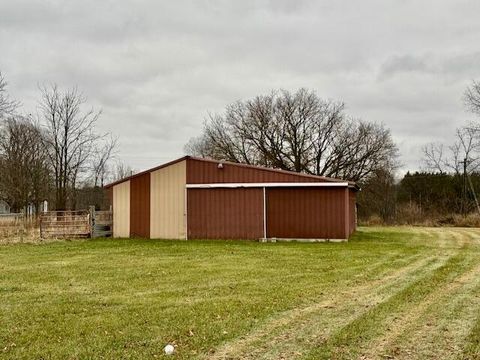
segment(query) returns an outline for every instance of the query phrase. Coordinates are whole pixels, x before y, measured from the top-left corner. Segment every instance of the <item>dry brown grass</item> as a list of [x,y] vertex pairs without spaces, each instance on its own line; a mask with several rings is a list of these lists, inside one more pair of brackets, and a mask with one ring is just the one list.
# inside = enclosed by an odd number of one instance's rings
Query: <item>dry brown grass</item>
[[475,228],[480,227],[480,214],[476,213],[472,213],[465,215],[456,214],[448,215],[426,214],[422,214],[414,212],[409,216],[404,208],[401,212],[397,213],[395,219],[389,222],[384,221],[379,215],[373,215],[366,219],[360,219],[359,222],[361,226],[382,226],[403,225],[425,227],[458,227]]
[[42,242],[39,229],[38,223],[35,218],[25,218],[21,216],[11,215],[13,216],[0,216],[0,244],[29,243],[37,243]]
[[0,228],[0,244],[4,245],[5,244],[28,243],[41,243],[46,241],[40,238],[40,232],[38,227],[30,227],[28,228],[5,229]]

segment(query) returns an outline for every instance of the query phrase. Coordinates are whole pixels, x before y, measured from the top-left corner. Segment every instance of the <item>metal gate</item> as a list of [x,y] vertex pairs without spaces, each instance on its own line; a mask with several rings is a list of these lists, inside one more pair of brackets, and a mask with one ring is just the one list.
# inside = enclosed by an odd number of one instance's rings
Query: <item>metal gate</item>
[[93,207],[88,210],[66,211],[55,211],[45,212],[40,215],[40,234],[41,238],[84,238],[111,237],[113,229],[113,217],[111,211],[96,211]]
[[112,211],[97,211],[93,208],[90,209],[91,219],[91,238],[106,237],[111,237],[113,233],[113,215]]

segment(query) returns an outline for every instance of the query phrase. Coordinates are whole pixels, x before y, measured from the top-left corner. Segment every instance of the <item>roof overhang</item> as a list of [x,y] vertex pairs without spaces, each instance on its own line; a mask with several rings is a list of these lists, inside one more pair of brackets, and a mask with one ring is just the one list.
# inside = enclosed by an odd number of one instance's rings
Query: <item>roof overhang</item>
[[352,186],[347,182],[274,182],[276,183],[271,182],[269,183],[218,183],[196,184],[186,184],[186,189],[199,189],[222,188],[264,188],[295,187],[347,187]]
[[[105,190],[121,183],[152,172],[185,160],[191,160],[207,162],[215,164],[224,164],[230,166],[240,167],[258,170],[268,171],[274,173],[295,175],[300,178],[314,179],[315,182],[305,183],[307,182],[294,183],[290,182],[284,183],[265,183],[267,185],[258,185],[263,183],[251,183],[247,186],[227,186],[224,183],[222,187],[226,188],[239,187],[293,187],[298,186],[302,187],[313,186],[346,186],[358,192],[360,189],[356,183],[351,181],[344,181],[334,178],[289,171],[269,168],[265,167],[246,164],[195,157],[188,155],[161,165],[141,172],[125,178],[106,185],[104,186]],[[187,184],[190,185],[214,185],[218,188],[217,184]],[[312,184],[334,184],[332,185],[310,185]],[[300,185],[291,185],[293,184],[302,184]],[[209,187],[203,186],[204,189]],[[203,188],[199,186],[198,188]]]

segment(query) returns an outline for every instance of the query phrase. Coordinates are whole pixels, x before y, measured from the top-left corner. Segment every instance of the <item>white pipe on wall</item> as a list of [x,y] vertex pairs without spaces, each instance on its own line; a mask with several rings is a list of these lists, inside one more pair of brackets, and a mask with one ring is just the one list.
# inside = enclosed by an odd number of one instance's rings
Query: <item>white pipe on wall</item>
[[267,188],[263,187],[263,215],[264,235],[264,239],[267,239],[267,218],[266,199],[266,189]]
[[187,199],[188,193],[188,189],[189,188],[185,187],[184,200],[184,218],[185,236],[185,240],[188,240],[188,223],[187,225],[188,219],[188,210],[187,208],[188,204]]

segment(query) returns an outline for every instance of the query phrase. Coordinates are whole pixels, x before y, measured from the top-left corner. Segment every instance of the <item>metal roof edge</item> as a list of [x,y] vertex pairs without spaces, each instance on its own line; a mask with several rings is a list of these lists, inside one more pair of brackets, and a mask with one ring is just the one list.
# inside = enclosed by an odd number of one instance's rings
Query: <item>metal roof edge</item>
[[114,186],[140,176],[153,172],[162,168],[170,166],[182,161],[186,160],[190,157],[188,156],[184,156],[182,157],[171,161],[152,168],[142,171],[138,173],[111,183],[104,186],[106,189]]
[[186,189],[198,189],[221,188],[257,188],[284,187],[349,187],[348,182],[263,182],[259,183],[253,182],[244,182],[240,183],[213,183],[191,184],[186,184]]
[[315,179],[322,180],[329,182],[347,182],[351,185],[357,186],[355,182],[334,178],[317,175],[302,173],[288,170],[268,168],[263,166],[253,165],[242,163],[237,163],[229,161],[219,160],[208,158],[204,158],[191,156],[187,156],[188,160],[189,159],[206,162],[216,163],[220,163],[235,166],[248,168],[267,171],[272,172],[284,174],[289,174],[297,176]]
[[356,183],[351,181],[347,181],[340,179],[333,178],[316,175],[302,173],[286,170],[276,169],[260,166],[241,163],[236,163],[228,161],[218,160],[207,158],[196,157],[187,155],[171,161],[149,169],[140,172],[136,174],[130,176],[108,184],[103,187],[107,189],[119,184],[130,180],[135,178],[155,171],[164,168],[182,161],[191,159],[192,160],[215,163],[220,163],[229,165],[234,166],[266,171],[278,173],[283,174],[289,174],[301,177],[309,178],[313,179],[322,180],[326,182],[347,182],[350,188],[361,190]]

